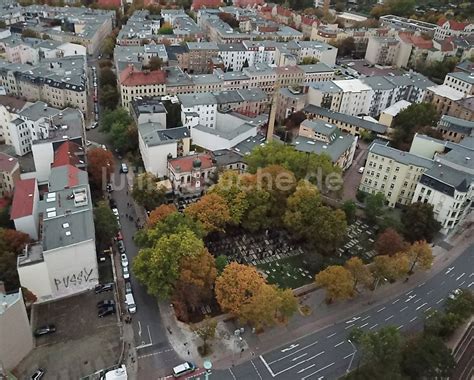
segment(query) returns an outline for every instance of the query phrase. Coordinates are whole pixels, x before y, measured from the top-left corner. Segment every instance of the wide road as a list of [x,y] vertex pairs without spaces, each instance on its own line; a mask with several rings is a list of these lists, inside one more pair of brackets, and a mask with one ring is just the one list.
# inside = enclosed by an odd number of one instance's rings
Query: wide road
[[474,291],[474,244],[467,249],[447,268],[440,272],[424,283],[419,285],[398,297],[390,299],[385,303],[360,314],[349,316],[346,320],[299,339],[230,369],[219,371],[213,370],[211,378],[227,380],[267,379],[290,380],[308,380],[337,379],[345,374],[348,369],[354,369],[357,365],[359,358],[356,348],[348,340],[348,334],[354,328],[358,327],[365,331],[374,331],[388,325],[396,326],[400,331],[420,330],[423,326],[423,321],[425,313],[442,307],[450,292],[458,288],[469,288]]

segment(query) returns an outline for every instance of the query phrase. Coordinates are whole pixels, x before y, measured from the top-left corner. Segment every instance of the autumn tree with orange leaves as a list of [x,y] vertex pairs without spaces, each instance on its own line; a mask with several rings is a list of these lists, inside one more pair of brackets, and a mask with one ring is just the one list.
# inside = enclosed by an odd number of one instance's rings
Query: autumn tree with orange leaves
[[186,208],[185,213],[195,220],[200,222],[207,233],[218,231],[224,231],[224,227],[231,219],[229,208],[224,198],[217,194],[212,193],[203,196],[198,202],[192,204]]
[[114,173],[115,167],[113,154],[108,150],[101,148],[93,148],[88,150],[87,154],[88,166],[87,165],[90,181],[97,189],[104,188],[106,184],[110,179],[112,174]]
[[177,211],[176,207],[173,205],[163,204],[152,210],[147,221],[148,227],[153,228],[158,222],[162,221],[169,215]]
[[399,252],[403,251],[407,248],[408,244],[398,232],[392,228],[388,228],[380,234],[377,239],[374,247],[376,251],[379,255],[392,255]]

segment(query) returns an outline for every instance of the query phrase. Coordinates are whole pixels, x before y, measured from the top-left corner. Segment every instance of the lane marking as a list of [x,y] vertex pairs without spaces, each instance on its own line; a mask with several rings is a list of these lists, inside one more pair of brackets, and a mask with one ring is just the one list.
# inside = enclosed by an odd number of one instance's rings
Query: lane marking
[[370,318],[370,315],[366,317],[361,320],[361,322],[366,320]]
[[336,363],[334,362],[333,362],[328,365],[324,367],[323,367],[316,371],[302,378],[301,379],[301,380],[305,380],[310,377],[317,373],[326,369],[330,367]]
[[416,312],[417,311],[423,307],[427,305],[426,301],[425,303],[424,303],[416,308]]
[[428,295],[432,293],[434,291],[432,290],[428,291],[426,294]]
[[301,373],[311,368],[316,366],[316,364],[313,364],[309,366],[298,371],[297,373]]
[[416,297],[416,295],[415,295],[410,295],[405,302],[406,303],[410,301],[412,301],[410,300]]
[[353,353],[347,355],[343,358],[346,359],[350,357],[353,356]]
[[335,347],[337,347],[345,343],[345,341],[343,341],[339,343],[334,346]]
[[412,322],[416,320],[417,319],[416,315],[414,318],[410,319],[409,323],[410,322]]
[[425,282],[422,283],[417,286],[417,287],[421,287],[427,283]]
[[458,286],[460,286],[460,287],[465,284],[466,281],[461,282]]
[[172,351],[175,351],[172,349],[167,349],[161,351],[155,352],[148,354],[146,354],[142,355],[136,357],[139,359],[143,359],[149,357],[158,355]]
[[272,364],[274,363],[285,359],[288,357],[292,356],[301,351],[312,346],[313,346],[319,342],[317,341],[314,342],[297,350],[292,352],[292,353],[286,355],[271,362],[268,364]]
[[382,311],[386,309],[385,305],[384,307],[380,308],[382,309],[377,310],[377,313]]
[[425,313],[429,311],[430,309],[431,311],[431,307],[427,307],[429,308],[425,309]]
[[471,282],[468,286],[468,288],[472,286],[473,284],[474,286],[474,282]]
[[394,317],[394,315],[392,315],[388,317],[384,320],[387,321]]
[[408,292],[405,294],[407,296],[411,294],[414,290],[412,290]]
[[284,369],[276,373],[275,373],[273,377],[277,376],[287,371],[296,367],[313,359],[325,353],[325,351],[321,351],[321,352],[301,361],[301,362],[296,363],[291,366]]
[[392,304],[395,304],[400,301],[400,299],[396,299],[393,303],[392,301]]
[[374,325],[369,328],[370,330],[378,326],[378,324],[376,324]]
[[305,353],[295,358],[291,359],[291,361],[295,361],[301,358],[306,356],[307,355],[309,354],[307,353]]
[[263,363],[266,368],[269,372],[272,377],[275,377],[276,376],[266,361],[261,354],[259,357],[260,359]]
[[465,274],[465,272],[463,273],[459,276],[456,278],[456,281],[460,280]]
[[255,371],[257,374],[260,380],[264,380],[263,379],[255,365],[252,359],[251,362],[251,363],[255,370]]
[[353,324],[350,325],[345,327],[345,329],[348,329],[353,327],[355,325]]
[[444,301],[444,298],[442,298],[435,303],[438,304]]
[[291,344],[289,347],[279,350],[283,353],[289,351],[299,346],[299,344]]
[[449,267],[446,271],[445,274],[449,274],[454,268],[454,266],[453,267]]
[[400,312],[402,312],[407,309],[408,309],[408,306],[405,307],[401,309],[400,308]]
[[327,338],[330,338],[337,334],[336,332],[332,334],[331,333],[328,337],[327,335]]
[[234,380],[237,380],[234,374],[231,369],[232,368],[228,368],[229,371],[231,375]]
[[421,301],[423,299],[420,298],[416,300],[415,299],[414,304],[415,304]]
[[368,325],[368,323],[364,323],[366,324],[360,326],[360,328],[362,328]]
[[404,327],[403,323],[402,325],[398,326],[397,329],[398,330]]

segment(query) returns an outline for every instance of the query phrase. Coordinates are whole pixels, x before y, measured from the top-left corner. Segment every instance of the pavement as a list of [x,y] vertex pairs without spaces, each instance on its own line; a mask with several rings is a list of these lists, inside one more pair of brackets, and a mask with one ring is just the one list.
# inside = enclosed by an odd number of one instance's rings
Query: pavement
[[349,169],[346,170],[343,175],[344,182],[343,191],[343,200],[355,200],[357,191],[359,186],[362,175],[358,171],[361,167],[365,165],[366,158],[368,153],[368,144],[360,139],[359,138],[358,145],[359,149],[357,149],[353,162]]

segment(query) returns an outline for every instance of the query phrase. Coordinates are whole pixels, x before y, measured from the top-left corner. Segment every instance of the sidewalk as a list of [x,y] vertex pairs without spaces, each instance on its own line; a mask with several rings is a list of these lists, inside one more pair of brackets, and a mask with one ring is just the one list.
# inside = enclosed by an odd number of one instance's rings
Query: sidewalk
[[[212,356],[213,368],[228,368],[241,363],[284,344],[344,320],[349,316],[360,313],[384,302],[388,299],[407,292],[415,286],[424,282],[441,271],[459,256],[473,242],[468,238],[474,234],[474,227],[469,227],[459,235],[447,239],[453,248],[447,250],[439,246],[433,247],[434,259],[432,269],[426,272],[422,271],[417,272],[411,276],[407,283],[400,281],[380,287],[374,291],[365,291],[357,297],[353,299],[328,305],[325,302],[325,290],[317,290],[300,298],[300,304],[308,305],[312,311],[310,316],[295,315],[286,326],[278,326],[259,334],[255,334],[248,330],[248,326],[237,325],[236,320],[219,324],[219,330],[224,332],[218,339],[214,339],[211,343],[220,345]],[[202,359],[197,352],[197,347],[200,343],[186,325],[177,321],[169,305],[160,306],[161,317],[172,332],[168,336],[170,343],[182,358],[189,358],[188,349],[197,364],[202,363]],[[233,331],[243,326],[246,330],[242,335],[243,340],[238,347],[234,343],[237,338],[233,335]],[[183,349],[183,342],[187,342],[187,347]],[[241,353],[241,348],[245,349]]]

